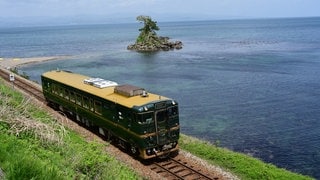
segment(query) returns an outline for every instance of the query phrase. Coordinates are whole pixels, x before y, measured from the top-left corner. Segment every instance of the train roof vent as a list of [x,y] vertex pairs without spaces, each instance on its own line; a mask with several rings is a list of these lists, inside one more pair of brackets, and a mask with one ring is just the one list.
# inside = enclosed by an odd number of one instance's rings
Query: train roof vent
[[86,79],[85,78],[84,83],[87,84],[100,88],[104,88],[108,87],[117,86],[118,84],[116,82],[102,79],[103,78],[88,78],[90,79]]
[[144,94],[145,93],[146,93],[144,88],[137,87],[132,85],[124,84],[126,85],[120,85],[115,87],[114,92],[119,94],[122,95],[129,97],[140,95]]

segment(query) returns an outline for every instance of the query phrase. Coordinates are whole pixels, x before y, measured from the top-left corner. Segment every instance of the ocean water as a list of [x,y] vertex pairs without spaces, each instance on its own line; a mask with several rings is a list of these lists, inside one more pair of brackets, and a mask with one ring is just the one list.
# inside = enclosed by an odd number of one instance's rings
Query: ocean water
[[141,24],[94,25],[50,27],[12,28],[0,29],[0,57],[29,57],[67,55],[72,58],[66,60],[45,62],[21,67],[19,71],[24,71],[34,80],[40,81],[40,76],[43,72],[57,68],[116,81],[121,84],[127,83],[143,87],[149,91],[176,99],[180,104],[181,129],[182,133],[194,136],[228,148],[232,150],[248,154],[292,171],[312,176],[320,180],[320,39],[320,18],[298,18],[288,19],[230,20],[164,23],[158,22],[159,30],[158,35],[170,37],[174,40],[181,40],[184,45],[183,49],[164,52],[142,54],[126,50],[126,46],[134,42]]

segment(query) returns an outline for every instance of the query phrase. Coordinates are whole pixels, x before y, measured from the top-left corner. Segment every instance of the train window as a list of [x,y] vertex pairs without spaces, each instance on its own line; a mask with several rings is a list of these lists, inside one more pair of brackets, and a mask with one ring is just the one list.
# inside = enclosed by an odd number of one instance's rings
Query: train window
[[75,93],[71,91],[70,92],[70,101],[74,103],[76,102],[75,99]]
[[89,104],[91,112],[92,111],[94,111],[94,104],[93,99],[90,99]]
[[107,110],[111,110],[110,105],[108,104],[104,104],[103,108]]
[[76,104],[77,104],[81,106],[82,104],[82,99],[81,95],[77,94],[76,95]]
[[172,107],[168,108],[167,113],[168,111],[168,116],[173,116],[178,115],[178,107]]
[[65,99],[69,100],[69,90],[65,89],[64,95]]
[[[50,82],[46,82],[46,86],[42,86],[47,90],[50,89],[51,85],[50,87]],[[45,83],[44,82],[44,84],[45,84]]]
[[58,88],[56,84],[54,87],[54,93],[58,95]]
[[83,97],[83,107],[87,109],[89,109],[89,99],[87,97]]
[[59,95],[59,89],[57,85],[55,85],[55,94],[58,95]]
[[52,86],[52,93],[57,94],[56,85],[54,83]]
[[102,114],[102,106],[101,102],[97,101],[94,101],[94,109],[97,114]]
[[63,96],[64,91],[63,88],[60,87],[59,90],[59,94],[62,98]]
[[140,124],[151,124],[149,123],[153,122],[153,113],[151,112],[147,113],[139,114],[137,116],[137,122]]

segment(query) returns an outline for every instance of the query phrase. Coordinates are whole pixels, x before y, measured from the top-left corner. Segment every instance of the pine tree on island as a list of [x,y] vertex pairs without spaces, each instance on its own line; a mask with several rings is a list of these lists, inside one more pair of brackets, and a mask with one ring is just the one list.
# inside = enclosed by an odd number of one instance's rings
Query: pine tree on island
[[182,42],[180,41],[170,42],[168,37],[162,37],[157,35],[156,31],[160,30],[161,29],[157,26],[157,22],[152,20],[151,17],[141,15],[136,18],[140,23],[144,23],[143,27],[139,29],[140,33],[136,40],[135,44],[130,45],[126,48],[129,50],[133,50],[141,52],[157,51],[162,50],[168,51],[166,50],[181,49],[182,47]]

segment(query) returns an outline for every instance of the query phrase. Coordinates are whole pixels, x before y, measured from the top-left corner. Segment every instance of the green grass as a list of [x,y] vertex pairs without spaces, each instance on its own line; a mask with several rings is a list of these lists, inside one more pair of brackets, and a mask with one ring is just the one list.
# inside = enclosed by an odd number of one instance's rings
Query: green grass
[[217,165],[230,172],[236,175],[242,179],[267,179],[274,180],[272,179],[283,180],[295,180],[312,179],[312,178],[298,174],[290,172],[284,169],[278,168],[276,166],[262,162],[262,161],[244,154],[234,152],[224,148],[217,147],[214,145],[207,142],[183,135],[181,135],[179,142],[181,148],[203,159],[207,160],[210,164]]
[[0,167],[5,177],[0,177],[0,179],[4,178],[9,180],[22,179],[44,180],[59,179],[142,179],[131,169],[125,165],[117,161],[111,156],[104,151],[104,147],[108,145],[108,143],[87,142],[86,140],[77,134],[65,128],[54,120],[48,113],[33,105],[19,93],[4,85],[3,81],[0,78]]

